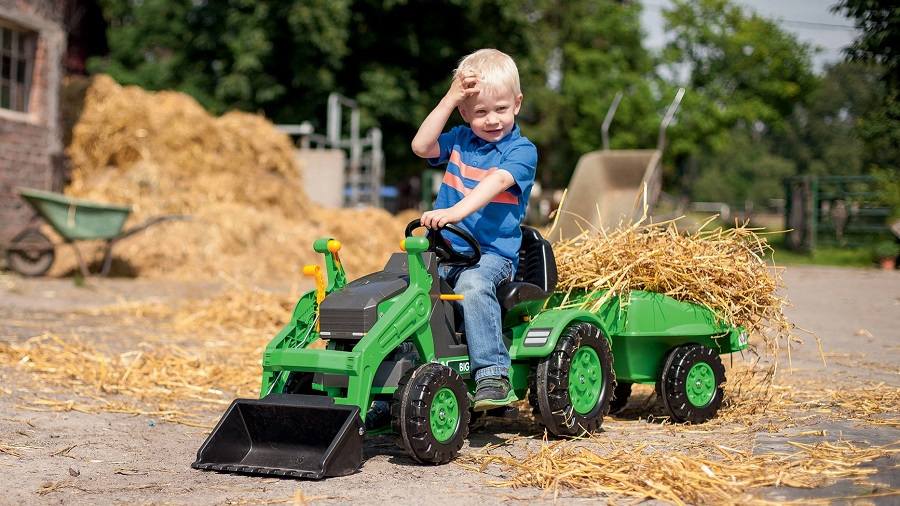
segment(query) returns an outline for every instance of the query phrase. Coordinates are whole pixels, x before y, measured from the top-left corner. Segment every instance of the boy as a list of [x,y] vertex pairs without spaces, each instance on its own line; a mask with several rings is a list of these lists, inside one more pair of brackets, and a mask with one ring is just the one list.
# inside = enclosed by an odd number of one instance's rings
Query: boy
[[[449,91],[423,122],[411,144],[413,152],[435,166],[447,163],[447,169],[433,209],[421,216],[421,224],[434,230],[449,223],[455,223],[474,236],[481,246],[481,261],[473,267],[442,267],[440,273],[465,298],[460,301],[476,388],[474,409],[479,411],[509,404],[515,399],[508,381],[510,358],[502,337],[501,310],[496,294],[497,285],[514,277],[522,237],[520,227],[535,177],[537,158],[536,147],[521,134],[515,122],[522,100],[518,71],[512,58],[496,49],[482,49],[463,58],[455,72]],[[444,133],[440,133],[455,109],[469,126],[458,126]],[[469,250],[455,235],[447,234],[447,239],[460,251]]]

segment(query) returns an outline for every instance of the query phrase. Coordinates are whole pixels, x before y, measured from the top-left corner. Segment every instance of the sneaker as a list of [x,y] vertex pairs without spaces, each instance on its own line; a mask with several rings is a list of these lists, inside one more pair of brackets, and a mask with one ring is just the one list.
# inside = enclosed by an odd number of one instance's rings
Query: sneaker
[[477,381],[473,409],[476,411],[485,411],[500,406],[506,406],[517,400],[511,389],[507,378],[488,377]]
[[367,431],[373,431],[390,426],[391,420],[390,404],[388,401],[378,400],[374,400],[372,403],[370,408],[367,413],[365,423],[365,427]]

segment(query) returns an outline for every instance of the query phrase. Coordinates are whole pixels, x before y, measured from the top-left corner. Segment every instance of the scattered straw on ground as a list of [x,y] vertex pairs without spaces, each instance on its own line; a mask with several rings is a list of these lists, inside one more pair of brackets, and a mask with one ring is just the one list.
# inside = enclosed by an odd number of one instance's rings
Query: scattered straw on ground
[[[152,317],[161,321],[156,324],[172,333],[162,339],[139,343],[136,349],[117,354],[98,349],[75,337],[39,336],[19,344],[0,344],[0,364],[34,373],[41,385],[50,385],[76,398],[63,400],[35,397],[28,401],[28,409],[141,414],[182,424],[208,426],[212,421],[205,412],[212,405],[227,404],[235,396],[257,396],[261,372],[261,359],[264,348],[270,340],[288,321],[298,296],[294,293],[277,293],[257,287],[234,283],[221,293],[209,299],[186,300],[174,306],[157,302],[121,304],[89,311],[93,314],[116,315],[126,314],[140,318]],[[192,345],[178,346],[174,342],[182,337]]]
[[776,486],[811,488],[820,486],[840,478],[861,478],[878,472],[860,464],[898,452],[898,444],[881,447],[862,448],[848,442],[808,444],[790,442],[796,450],[792,453],[775,453],[755,454],[720,445],[710,445],[687,452],[675,452],[670,449],[656,448],[647,443],[617,444],[596,438],[580,442],[544,442],[539,449],[521,458],[487,452],[463,456],[461,463],[472,469],[483,472],[491,465],[499,465],[506,478],[490,484],[502,487],[535,487],[545,489],[557,495],[564,490],[580,495],[609,495],[618,494],[643,499],[656,499],[676,504],[745,504],[759,501],[746,494],[749,489]]
[[[197,414],[204,406],[228,404],[234,395],[251,395],[258,388],[259,372],[253,364],[259,360],[261,348],[251,357],[239,346],[220,350],[187,350],[169,343],[164,346],[142,343],[134,350],[119,354],[102,352],[74,337],[62,338],[44,334],[20,344],[0,343],[0,364],[26,370],[34,374],[33,384],[65,387],[57,391],[78,399],[58,400],[36,395],[29,400],[26,408],[44,410],[127,413],[154,416],[169,421],[190,425],[208,426],[207,420]],[[222,392],[221,385],[229,385],[234,391]]]

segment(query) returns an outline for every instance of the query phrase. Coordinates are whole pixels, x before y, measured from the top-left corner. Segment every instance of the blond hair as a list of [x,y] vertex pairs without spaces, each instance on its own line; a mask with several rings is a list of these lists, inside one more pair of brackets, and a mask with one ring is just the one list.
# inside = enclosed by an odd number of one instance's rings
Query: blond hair
[[496,49],[487,48],[478,50],[462,58],[454,72],[454,79],[464,72],[470,71],[475,73],[485,88],[493,90],[507,89],[517,96],[521,93],[519,74],[514,60],[506,54]]

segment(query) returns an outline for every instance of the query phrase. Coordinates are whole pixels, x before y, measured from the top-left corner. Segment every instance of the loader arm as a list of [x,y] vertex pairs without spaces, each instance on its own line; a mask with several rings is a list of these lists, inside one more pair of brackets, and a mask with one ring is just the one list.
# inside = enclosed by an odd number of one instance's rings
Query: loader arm
[[314,324],[314,312],[310,312],[309,307],[314,306],[314,292],[307,293],[301,301],[310,300],[303,305],[305,313],[298,315],[298,320],[285,327],[266,349],[263,359],[263,380],[261,396],[281,392],[287,377],[284,371],[319,372],[347,375],[348,383],[345,396],[333,396],[335,404],[358,405],[363,419],[371,401],[373,379],[379,366],[390,353],[404,341],[411,338],[422,360],[427,361],[435,360],[435,353],[430,324],[431,308],[430,288],[433,280],[424,263],[422,254],[428,247],[427,238],[411,237],[405,240],[409,270],[409,285],[392,303],[351,351],[307,349],[302,334]]
[[[302,295],[296,304],[289,322],[267,345],[264,356],[270,356],[278,350],[295,349],[304,349],[320,337],[314,326],[317,318],[319,304],[316,290],[312,290]],[[325,270],[328,281],[324,291],[326,295],[342,288],[347,284],[346,275],[338,254],[342,244],[331,237],[325,237],[316,240],[313,245],[313,250],[324,255]],[[272,392],[281,392],[287,379],[287,375],[277,371],[271,371],[263,370],[260,392],[261,399]]]

